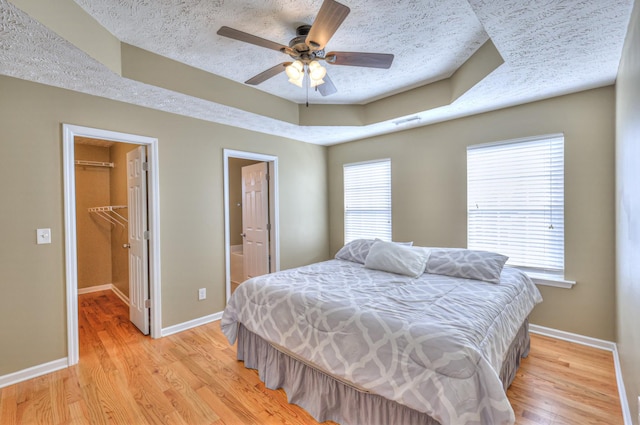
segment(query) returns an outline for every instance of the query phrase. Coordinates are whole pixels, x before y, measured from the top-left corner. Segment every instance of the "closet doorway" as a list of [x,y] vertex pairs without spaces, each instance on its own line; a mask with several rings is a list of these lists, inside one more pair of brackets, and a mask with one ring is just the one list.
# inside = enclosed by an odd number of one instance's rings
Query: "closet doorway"
[[144,301],[148,299],[148,244],[144,237],[147,226],[147,193],[146,174],[142,166],[146,161],[146,146],[77,136],[74,140],[75,167],[78,294],[111,290],[130,308],[130,321],[145,335],[149,335],[149,310]]
[[129,319],[140,331],[155,338],[161,336],[159,277],[159,245],[157,153],[157,139],[76,126],[65,125],[63,138],[65,191],[65,236],[69,356],[68,365],[77,363],[79,354],[78,327],[78,294],[110,289],[129,306]]
[[279,270],[279,227],[277,157],[267,155],[224,149],[225,240],[226,282],[226,296],[227,300],[238,285],[248,278]]

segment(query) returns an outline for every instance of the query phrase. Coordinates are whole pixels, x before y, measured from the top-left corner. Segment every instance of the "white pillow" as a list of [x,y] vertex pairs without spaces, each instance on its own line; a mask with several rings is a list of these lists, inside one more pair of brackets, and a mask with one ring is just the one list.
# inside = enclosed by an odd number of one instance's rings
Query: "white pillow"
[[[413,246],[413,241],[403,242],[395,241],[391,241],[394,243],[398,245],[407,246]],[[374,241],[377,242],[384,242],[384,241],[378,238],[375,238]]]
[[377,241],[371,247],[365,261],[364,265],[366,268],[406,275],[412,277],[418,277],[424,273],[425,268],[428,257],[428,253],[425,251],[413,249],[411,247],[399,245],[392,242]]

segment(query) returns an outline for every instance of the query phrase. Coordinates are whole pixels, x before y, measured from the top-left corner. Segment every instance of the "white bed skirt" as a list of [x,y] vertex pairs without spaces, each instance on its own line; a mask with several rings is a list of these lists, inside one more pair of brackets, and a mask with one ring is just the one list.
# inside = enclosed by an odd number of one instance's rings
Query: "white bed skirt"
[[[375,394],[363,391],[336,379],[325,373],[282,352],[239,324],[237,356],[239,360],[244,361],[245,367],[257,370],[260,378],[268,389],[284,389],[290,403],[301,406],[319,422],[330,420],[343,425],[387,425],[391,424],[404,425],[441,425],[438,421],[427,415]],[[530,343],[528,331],[528,321],[525,321],[508,352],[500,374],[505,390],[514,379],[522,357],[526,357],[529,352]]]

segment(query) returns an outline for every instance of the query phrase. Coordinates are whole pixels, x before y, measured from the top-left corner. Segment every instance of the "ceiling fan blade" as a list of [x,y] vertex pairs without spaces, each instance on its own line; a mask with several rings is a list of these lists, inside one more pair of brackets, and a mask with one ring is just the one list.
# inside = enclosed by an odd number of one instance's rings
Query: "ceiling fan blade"
[[334,0],[324,0],[322,5],[305,41],[308,46],[315,50],[323,50],[326,44],[346,18],[350,11],[348,7]]
[[329,52],[325,57],[325,61],[331,64],[336,65],[358,66],[363,67],[378,68],[389,69],[394,59],[394,54],[369,53],[355,52]]
[[283,45],[248,33],[228,27],[222,26],[217,32],[217,34],[226,37],[263,47],[275,50],[282,52],[289,47]]
[[316,87],[322,96],[328,96],[337,92],[337,89],[330,78],[328,74],[323,77],[324,83],[320,85],[316,86]]
[[291,64],[291,62],[285,62],[274,66],[260,73],[246,81],[245,80],[245,84],[257,85],[267,80],[284,71],[287,66]]

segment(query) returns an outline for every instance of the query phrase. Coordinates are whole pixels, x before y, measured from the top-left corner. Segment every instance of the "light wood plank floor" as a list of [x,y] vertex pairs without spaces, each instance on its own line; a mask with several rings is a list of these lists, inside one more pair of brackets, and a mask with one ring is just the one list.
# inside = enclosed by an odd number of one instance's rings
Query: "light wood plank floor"
[[[217,424],[317,424],[302,408],[288,404],[284,392],[268,390],[259,380],[255,371],[245,369],[242,363],[235,360],[235,347],[229,345],[220,331],[218,322],[213,323],[157,340],[142,336],[128,321],[128,309],[111,291],[80,295],[80,363],[73,367],[11,386],[0,389],[0,424]],[[611,353],[540,336],[532,335],[532,353],[523,363],[508,395],[516,413],[518,424],[623,424]]]

